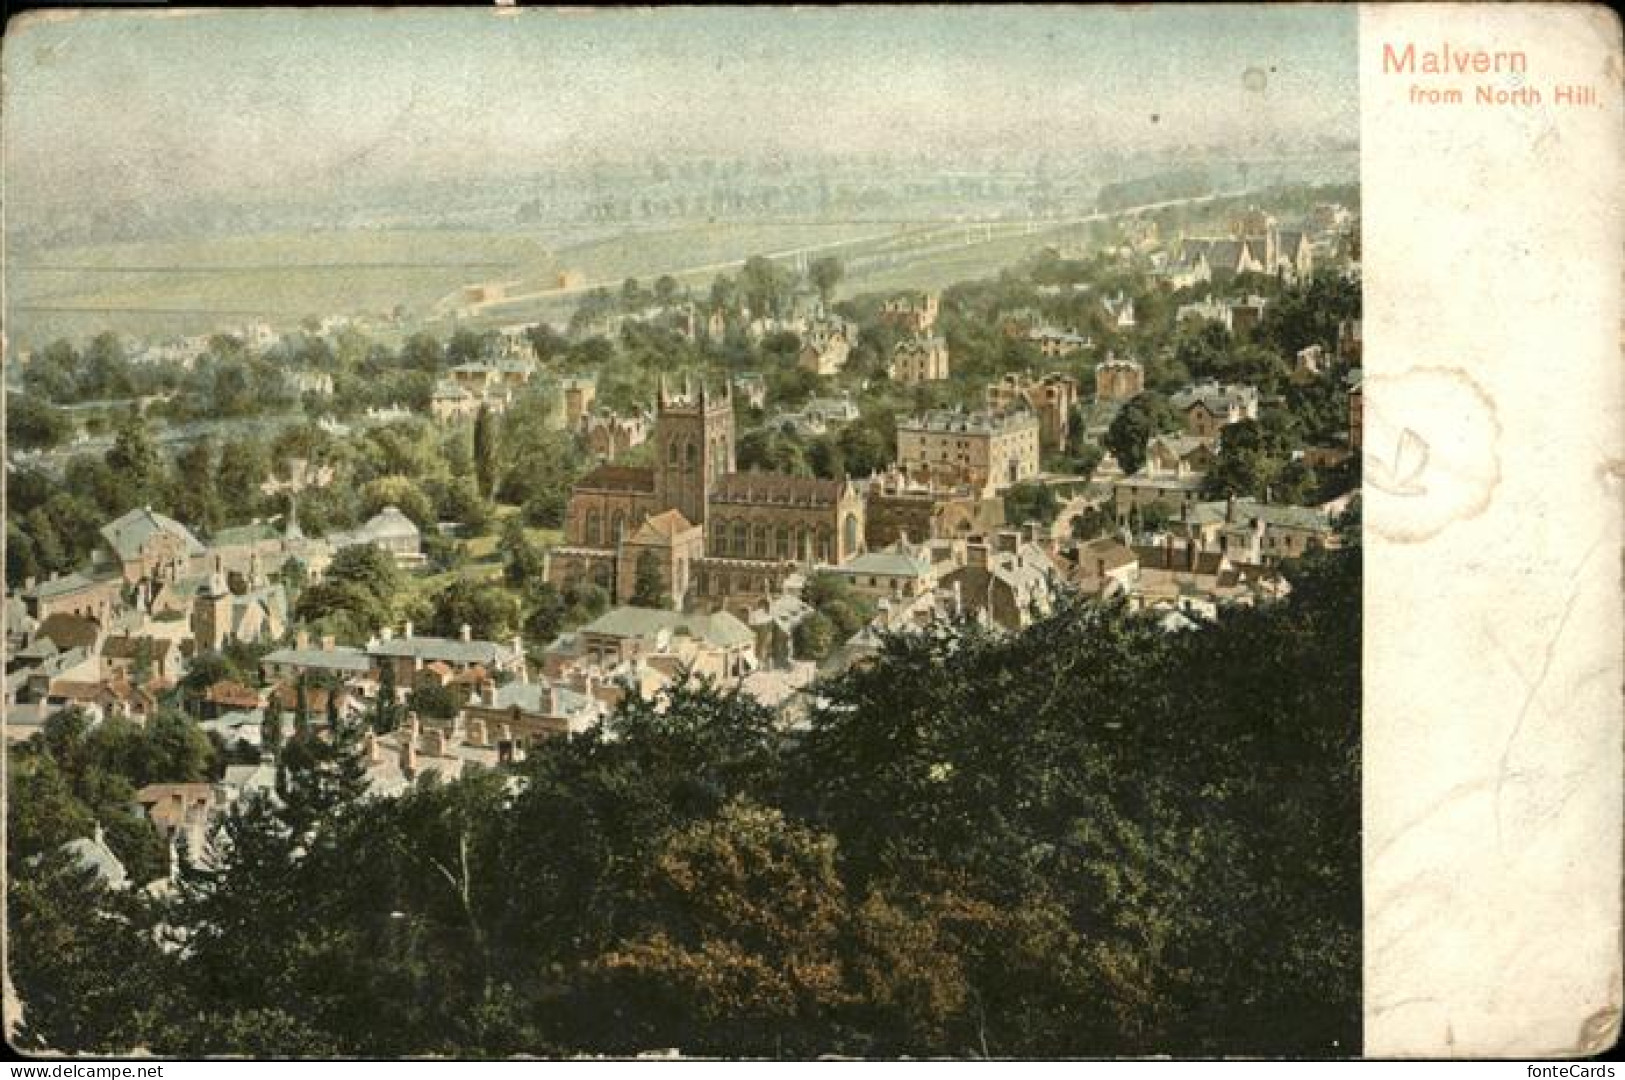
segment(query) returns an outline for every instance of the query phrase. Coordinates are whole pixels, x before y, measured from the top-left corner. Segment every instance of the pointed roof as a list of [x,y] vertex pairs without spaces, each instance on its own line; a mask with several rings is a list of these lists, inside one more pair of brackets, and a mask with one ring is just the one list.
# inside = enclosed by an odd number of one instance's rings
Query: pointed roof
[[99,532],[121,560],[138,558],[148,541],[161,534],[175,537],[181,541],[188,556],[204,555],[205,548],[190,530],[172,518],[153,512],[149,507],[130,511],[104,526]]
[[672,509],[652,516],[645,520],[629,540],[634,544],[656,544],[669,545],[674,538],[695,528],[679,510]]

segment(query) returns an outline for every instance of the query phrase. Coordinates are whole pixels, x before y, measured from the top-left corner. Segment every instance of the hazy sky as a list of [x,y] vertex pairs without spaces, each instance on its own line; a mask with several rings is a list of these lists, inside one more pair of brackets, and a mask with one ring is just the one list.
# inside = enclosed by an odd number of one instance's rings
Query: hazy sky
[[[856,150],[1178,145],[1242,139],[1357,135],[1355,10],[1350,6],[902,9],[511,11],[483,10],[144,12],[106,11],[17,27],[4,40],[5,197],[14,209],[88,195],[183,197],[192,191],[300,191],[404,179],[536,172],[564,156],[640,157],[659,152],[729,153],[754,148]],[[1249,67],[1266,74],[1264,89],[1243,84]]]

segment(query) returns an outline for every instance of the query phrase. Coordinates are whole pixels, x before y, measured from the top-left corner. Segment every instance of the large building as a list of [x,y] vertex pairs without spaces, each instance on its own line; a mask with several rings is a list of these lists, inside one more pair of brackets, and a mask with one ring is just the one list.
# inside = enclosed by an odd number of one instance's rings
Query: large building
[[1036,380],[1024,374],[1007,374],[998,382],[987,387],[987,402],[989,410],[996,413],[1007,412],[1024,404],[1036,414],[1040,422],[1040,444],[1045,449],[1058,450],[1065,447],[1071,431],[1071,409],[1079,401],[1078,381],[1073,376],[1052,372]]
[[912,481],[969,488],[981,495],[991,495],[1013,484],[1038,476],[1040,465],[1039,418],[1026,409],[1003,413],[940,410],[898,423],[898,465]]
[[949,354],[946,342],[941,337],[919,335],[898,342],[894,348],[889,367],[889,376],[892,381],[903,384],[913,384],[944,380],[949,377]]
[[623,604],[633,597],[640,568],[656,570],[666,595],[676,607],[733,608],[776,593],[796,567],[816,563],[837,564],[864,550],[864,505],[860,494],[850,482],[735,471],[732,395],[710,396],[704,391],[670,396],[662,386],[654,428],[654,465],[647,467],[601,466],[584,477],[573,489],[565,524],[565,543],[550,552],[548,579],[559,585],[585,581],[600,585]]

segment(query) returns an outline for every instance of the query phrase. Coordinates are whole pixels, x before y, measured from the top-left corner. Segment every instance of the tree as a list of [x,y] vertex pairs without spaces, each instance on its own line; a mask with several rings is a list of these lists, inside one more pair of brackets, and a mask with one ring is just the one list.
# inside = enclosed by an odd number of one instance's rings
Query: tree
[[378,734],[386,734],[394,730],[398,725],[399,704],[397,698],[397,687],[394,663],[387,662],[381,665],[375,708],[373,718],[373,729]]
[[787,298],[791,283],[788,273],[782,266],[763,256],[751,256],[743,266],[737,279],[740,291],[753,314],[759,317],[780,315],[783,301]]
[[505,640],[511,637],[518,627],[519,613],[517,600],[510,591],[496,581],[480,581],[458,576],[433,596],[430,626],[434,632],[456,638],[466,625],[474,637],[484,640]]
[[674,277],[668,274],[663,274],[654,282],[654,297],[662,307],[669,307],[675,299],[679,288],[678,283]]
[[844,277],[844,264],[835,256],[825,256],[813,260],[808,267],[808,278],[820,294],[821,301],[826,308],[830,303],[836,286]]
[[283,742],[285,735],[280,705],[274,693],[269,695],[264,710],[261,729],[263,747],[274,755],[278,752]]
[[1060,510],[1060,502],[1053,489],[1047,485],[1034,482],[1025,482],[1011,486],[1004,494],[1005,518],[1010,525],[1019,527],[1034,520],[1046,526],[1054,521]]
[[6,432],[10,444],[21,449],[48,449],[66,441],[72,433],[73,425],[64,413],[36,396],[28,394],[13,394],[7,403]]
[[498,436],[496,418],[486,405],[482,404],[476,416],[473,435],[474,457],[481,498],[489,498],[494,495],[498,476]]
[[650,608],[668,608],[672,606],[672,598],[664,581],[658,557],[651,551],[644,551],[638,557],[635,565],[633,593],[630,600],[633,605]]
[[119,426],[112,446],[106,453],[106,464],[119,477],[126,506],[133,506],[151,502],[159,490],[164,477],[164,462],[154,442],[145,419],[135,410]]
[[1167,399],[1158,393],[1147,391],[1126,402],[1111,424],[1102,443],[1111,451],[1126,474],[1134,474],[1144,465],[1147,444],[1156,435],[1179,430],[1179,421]]

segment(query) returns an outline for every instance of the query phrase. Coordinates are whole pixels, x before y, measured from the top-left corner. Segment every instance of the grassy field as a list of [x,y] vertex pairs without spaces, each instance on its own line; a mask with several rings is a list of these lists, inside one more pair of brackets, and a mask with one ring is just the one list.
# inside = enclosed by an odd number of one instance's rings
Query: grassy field
[[555,264],[546,246],[533,235],[441,230],[402,230],[253,235],[205,241],[103,245],[38,251],[12,262],[7,279],[8,322],[20,342],[47,341],[59,336],[85,336],[107,328],[140,336],[211,332],[261,316],[276,324],[290,324],[309,314],[390,312],[398,303],[420,313],[465,283],[541,276]]
[[425,317],[463,284],[488,281],[515,282],[509,291],[535,294],[523,301],[489,308],[473,325],[568,316],[579,295],[547,296],[561,268],[579,273],[588,284],[615,284],[632,275],[647,284],[666,272],[702,291],[714,277],[752,255],[834,254],[850,262],[842,293],[908,287],[936,287],[997,272],[1054,238],[1043,232],[1010,236],[1006,226],[996,228],[989,243],[954,228],[854,222],[818,224],[697,224],[671,228],[632,229],[552,248],[543,235],[530,231],[379,230],[243,236],[216,240],[64,248],[32,253],[7,269],[8,326],[20,347],[35,347],[60,337],[87,337],[108,328],[132,336],[175,336],[227,329],[259,317],[285,328],[307,315],[385,313],[403,304],[411,318]]

